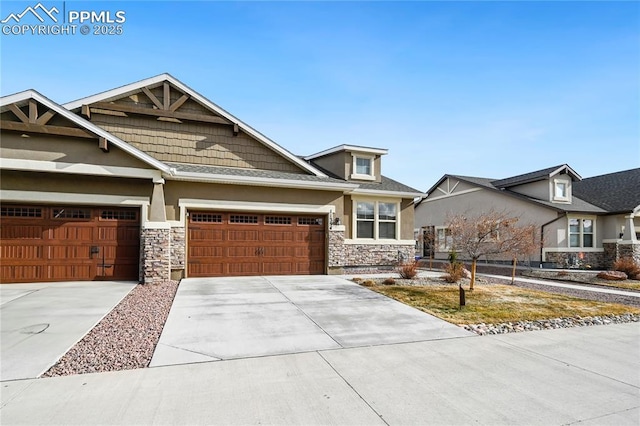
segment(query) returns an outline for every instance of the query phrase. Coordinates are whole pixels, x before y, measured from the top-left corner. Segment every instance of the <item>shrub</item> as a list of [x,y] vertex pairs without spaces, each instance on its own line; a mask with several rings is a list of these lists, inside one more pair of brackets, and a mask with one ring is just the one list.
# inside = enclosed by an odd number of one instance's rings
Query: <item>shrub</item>
[[384,285],[395,285],[395,279],[390,277],[391,278],[387,278],[381,283]]
[[446,265],[444,269],[447,274],[443,277],[445,281],[451,283],[457,283],[460,279],[464,277],[464,267],[462,263],[458,262],[453,262]]
[[614,262],[613,266],[613,270],[623,272],[629,277],[633,279],[636,279],[640,278],[640,264],[631,257],[623,257]]
[[367,280],[363,280],[365,281],[360,282],[360,285],[367,287],[371,287],[376,285],[376,284],[373,280],[369,279]]
[[364,279],[359,277],[355,277],[351,280],[354,282],[360,284],[363,280]]
[[416,277],[418,273],[418,264],[416,260],[407,262],[400,265],[397,270],[402,279],[412,279]]

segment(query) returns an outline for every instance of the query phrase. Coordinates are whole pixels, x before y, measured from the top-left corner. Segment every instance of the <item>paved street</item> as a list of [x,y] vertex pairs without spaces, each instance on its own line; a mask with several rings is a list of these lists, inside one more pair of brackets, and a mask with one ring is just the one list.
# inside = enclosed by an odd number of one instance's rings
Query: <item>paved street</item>
[[4,424],[397,424],[453,424],[636,425],[640,422],[640,324],[635,323],[490,336],[316,351],[304,353],[168,366],[129,371],[29,380],[2,382],[0,421]]

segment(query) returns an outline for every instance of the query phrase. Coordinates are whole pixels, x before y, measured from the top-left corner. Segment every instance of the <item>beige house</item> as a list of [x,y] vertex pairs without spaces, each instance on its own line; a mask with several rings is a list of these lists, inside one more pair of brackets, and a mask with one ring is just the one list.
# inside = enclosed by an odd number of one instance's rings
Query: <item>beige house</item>
[[[453,214],[470,213],[476,214],[493,210],[507,213],[518,218],[520,223],[536,225],[543,242],[540,251],[528,259],[534,266],[608,268],[618,257],[633,256],[640,261],[640,168],[583,179],[567,164],[504,179],[495,179],[450,175],[443,176],[427,193],[427,197],[417,203],[415,213],[416,233],[430,232],[435,236],[433,244],[420,244],[419,254],[445,260],[452,249],[446,228],[447,218]],[[496,258],[492,261],[508,261],[508,259]]]
[[294,155],[170,75],[164,74],[61,105],[32,90],[1,97],[0,198],[1,206],[0,281],[11,282],[111,279],[139,279],[149,284],[172,278],[208,276],[312,274],[338,273],[354,268],[388,266],[414,255],[414,198],[425,194],[382,175],[387,150],[346,144],[304,158]]

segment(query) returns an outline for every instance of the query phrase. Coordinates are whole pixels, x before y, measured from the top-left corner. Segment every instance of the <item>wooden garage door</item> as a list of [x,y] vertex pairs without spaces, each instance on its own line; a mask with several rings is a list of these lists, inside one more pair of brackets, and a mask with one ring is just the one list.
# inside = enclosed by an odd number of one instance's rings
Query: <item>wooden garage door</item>
[[7,205],[3,204],[0,208],[0,276],[1,282],[20,282],[85,280],[138,280],[139,274],[140,230],[138,210],[129,208],[58,206],[29,206]]
[[325,273],[325,219],[320,216],[240,213],[232,212],[190,212],[188,228],[188,277],[270,275],[321,274]]

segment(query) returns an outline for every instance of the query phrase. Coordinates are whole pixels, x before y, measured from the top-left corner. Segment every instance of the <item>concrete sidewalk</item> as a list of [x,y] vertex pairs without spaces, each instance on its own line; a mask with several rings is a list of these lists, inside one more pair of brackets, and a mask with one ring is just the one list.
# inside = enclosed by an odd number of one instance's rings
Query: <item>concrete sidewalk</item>
[[38,377],[54,364],[124,298],[137,284],[133,282],[117,282],[104,281],[98,282],[31,283],[21,284],[0,284],[0,328],[1,332],[0,371],[0,381]]
[[[564,288],[587,291],[599,293],[618,295],[631,297],[640,298],[640,292],[628,291],[612,288],[608,288],[604,286],[599,287],[593,286],[588,286],[577,284],[572,284],[555,281],[530,278],[526,278],[518,276],[515,280],[517,282],[531,283],[546,286]],[[507,276],[486,274],[477,274],[480,276],[501,279],[511,279]]]
[[31,380],[2,382],[0,417],[1,424],[360,424],[419,424],[452,425],[477,424],[534,425],[538,424],[637,425],[640,421],[640,324],[634,323],[460,339],[454,339],[321,351],[296,354],[171,366],[137,370]]

